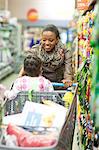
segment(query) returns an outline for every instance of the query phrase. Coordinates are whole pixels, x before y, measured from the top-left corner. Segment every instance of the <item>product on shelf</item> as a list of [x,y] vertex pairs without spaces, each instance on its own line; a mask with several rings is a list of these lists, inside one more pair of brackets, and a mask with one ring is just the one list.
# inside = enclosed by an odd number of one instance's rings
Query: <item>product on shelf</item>
[[90,46],[90,41],[93,28],[94,21],[94,17],[95,15],[94,11],[90,11],[92,12],[87,12],[87,13],[86,15],[81,17],[78,22],[78,47],[79,53],[78,57],[79,56],[78,60],[79,68],[80,66],[83,62],[85,59],[90,58],[90,57],[92,53],[92,48]]
[[90,61],[86,60],[82,68],[78,74],[77,77],[78,84],[78,88],[79,100],[77,108],[78,108],[77,114],[77,118],[79,130],[81,143],[82,150],[88,149],[92,149],[93,145],[93,138],[94,134],[93,129],[93,123],[90,116],[90,90],[91,86],[90,71],[90,65],[91,67]]
[[19,24],[17,23],[17,19],[15,18],[11,18],[10,16],[10,12],[8,11],[0,11],[0,80],[7,76],[8,75],[13,72],[13,64],[16,63],[15,58],[14,60],[15,55],[17,55],[20,49],[20,45],[19,28]]
[[28,28],[24,29],[23,36],[23,50],[27,51],[28,50],[34,45],[37,44],[39,44],[40,40],[41,32],[42,28],[40,27],[26,27]]
[[[97,147],[99,147],[99,17],[98,10],[97,11],[97,15],[95,21],[94,29],[93,30],[91,41],[90,43],[93,48],[94,56],[93,58],[91,71],[92,75],[92,80],[91,95],[91,100],[90,104],[91,110],[91,116],[93,120],[95,129],[95,136],[94,145]],[[99,10],[99,1],[98,3],[98,8]],[[94,67],[94,72],[93,70]]]
[[[82,15],[78,22],[78,67],[79,67],[77,75],[78,87],[78,93],[79,97],[77,107],[77,119],[80,137],[80,141],[81,147],[82,150],[93,150],[94,140],[94,120],[92,117],[94,107],[94,105],[92,110],[91,106],[92,107],[93,100],[91,100],[92,90],[91,92],[92,84],[92,74],[93,68],[92,64],[94,56],[95,50],[90,44],[91,42],[94,46],[95,44],[96,43],[92,41],[92,33],[97,33],[95,32],[94,31],[94,25],[96,13],[95,13],[94,9],[89,12],[90,11],[86,11],[86,14],[85,12],[83,17]],[[99,60],[97,59],[96,58],[94,67],[99,73],[99,69],[97,69],[99,65]],[[95,72],[94,75],[94,81],[93,96],[95,93],[95,82],[97,79]],[[99,59],[98,50],[99,52],[99,48],[98,46],[97,56]],[[98,41],[97,43],[99,43]],[[95,65],[97,64],[97,66]],[[98,30],[99,32],[99,29]],[[95,37],[96,39],[96,36]],[[96,62],[97,60],[97,63]],[[99,124],[99,121],[98,122]]]

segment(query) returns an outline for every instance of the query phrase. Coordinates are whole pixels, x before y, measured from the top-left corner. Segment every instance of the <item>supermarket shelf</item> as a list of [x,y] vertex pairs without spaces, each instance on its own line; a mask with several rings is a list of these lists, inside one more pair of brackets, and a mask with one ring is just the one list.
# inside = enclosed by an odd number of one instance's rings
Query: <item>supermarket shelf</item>
[[38,20],[34,22],[31,22],[27,20],[23,19],[19,19],[18,21],[22,23],[24,27],[29,27],[27,26],[36,27],[43,27],[48,24],[53,24],[57,26],[58,27],[66,28],[68,24],[69,20],[63,21],[65,20]]
[[1,80],[13,72],[13,68],[9,65],[3,64],[5,63],[0,63],[0,80]]
[[83,68],[85,65],[87,61],[86,59],[85,61],[83,61],[79,68],[78,67],[77,73],[80,73]]

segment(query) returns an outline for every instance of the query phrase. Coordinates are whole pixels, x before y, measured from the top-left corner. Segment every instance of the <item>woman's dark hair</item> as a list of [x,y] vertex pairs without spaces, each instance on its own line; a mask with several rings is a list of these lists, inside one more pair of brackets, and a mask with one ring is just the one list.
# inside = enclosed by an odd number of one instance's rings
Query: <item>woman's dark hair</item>
[[41,71],[41,64],[42,66],[41,60],[37,57],[31,56],[33,55],[28,55],[24,60],[24,70],[26,74],[27,75],[33,77],[39,76],[39,75]]
[[55,33],[56,37],[60,38],[60,34],[58,29],[55,25],[51,24],[47,25],[46,25],[43,30],[42,33],[45,31],[50,31],[54,33]]

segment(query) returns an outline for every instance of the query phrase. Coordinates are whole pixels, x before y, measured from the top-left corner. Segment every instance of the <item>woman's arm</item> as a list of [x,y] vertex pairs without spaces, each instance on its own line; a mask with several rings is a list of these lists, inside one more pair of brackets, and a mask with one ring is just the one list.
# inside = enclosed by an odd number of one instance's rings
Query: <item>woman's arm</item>
[[66,83],[66,86],[71,86],[72,85],[73,77],[72,63],[72,55],[70,50],[66,49],[65,51],[65,55],[64,60],[65,65],[64,78],[62,81],[65,85]]
[[65,65],[64,78],[68,80],[73,80],[73,76],[72,63],[72,55],[70,50],[66,50],[65,53],[65,59],[64,57],[65,61],[64,59]]
[[19,73],[19,77],[21,77],[25,75],[25,72],[23,67],[22,67]]

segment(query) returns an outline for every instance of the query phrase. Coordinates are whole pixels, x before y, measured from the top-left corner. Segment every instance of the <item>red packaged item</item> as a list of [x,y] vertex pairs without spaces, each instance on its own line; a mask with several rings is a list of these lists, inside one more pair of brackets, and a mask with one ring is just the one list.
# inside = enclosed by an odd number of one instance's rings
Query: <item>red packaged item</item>
[[25,130],[20,127],[14,126],[16,125],[9,124],[7,128],[7,134],[11,135],[15,135],[17,137],[18,145],[18,146],[25,147],[47,147],[52,146],[57,144],[58,137],[56,133],[55,135],[55,131],[54,133],[44,134],[40,134],[42,135],[35,134],[33,135],[32,133]]

